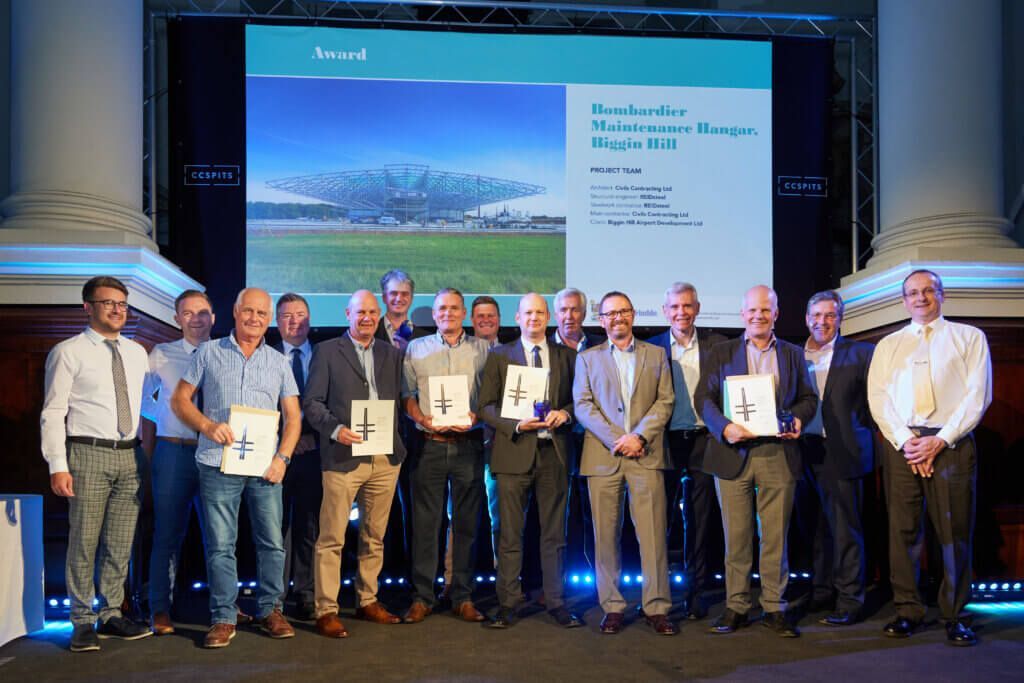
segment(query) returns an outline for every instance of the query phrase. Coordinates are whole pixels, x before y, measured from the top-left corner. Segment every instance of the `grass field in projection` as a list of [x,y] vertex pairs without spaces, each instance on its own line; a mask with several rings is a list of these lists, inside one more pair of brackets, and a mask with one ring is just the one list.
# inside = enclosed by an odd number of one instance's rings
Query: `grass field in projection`
[[486,293],[555,292],[565,284],[565,235],[511,234],[496,235],[464,234],[362,234],[347,232],[324,233],[250,234],[247,239],[247,283],[274,291],[325,292],[351,292],[360,288],[378,289],[380,275],[392,268],[404,269],[415,279],[418,292],[429,292],[452,285],[465,292]]

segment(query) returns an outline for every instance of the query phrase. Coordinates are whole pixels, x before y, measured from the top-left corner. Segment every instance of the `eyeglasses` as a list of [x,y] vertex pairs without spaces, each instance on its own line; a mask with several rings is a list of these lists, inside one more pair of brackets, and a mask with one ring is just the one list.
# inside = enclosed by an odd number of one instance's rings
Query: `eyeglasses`
[[935,297],[933,296],[942,291],[932,287],[928,287],[921,290],[916,290],[905,291],[903,294],[904,298],[911,299],[917,298],[919,295],[923,295],[927,298]]
[[622,309],[599,313],[599,317],[606,319],[625,318],[631,317],[635,310],[631,308]]
[[104,300],[90,300],[89,303],[96,305],[101,305],[103,309],[109,311],[115,308],[121,311],[125,311],[128,309],[128,305],[127,301],[120,301],[109,299]]

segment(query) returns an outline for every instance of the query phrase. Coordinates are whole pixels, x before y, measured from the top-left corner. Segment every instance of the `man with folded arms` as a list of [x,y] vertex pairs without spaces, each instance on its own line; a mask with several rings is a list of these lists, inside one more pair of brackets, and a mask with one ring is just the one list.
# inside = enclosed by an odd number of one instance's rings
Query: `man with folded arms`
[[[761,284],[746,291],[740,313],[746,327],[743,336],[715,345],[694,398],[711,435],[704,458],[704,471],[714,475],[723,521],[725,540],[726,609],[711,627],[711,633],[728,634],[747,624],[751,601],[750,585],[755,534],[760,538],[761,602],[764,612],[762,624],[782,637],[799,637],[799,631],[789,618],[784,595],[789,579],[787,537],[797,479],[802,475],[801,456],[797,442],[802,426],[813,418],[817,403],[801,348],[776,338],[773,328],[779,313],[777,296],[773,289]],[[792,431],[762,438],[725,416],[724,385],[728,376],[747,375],[773,375],[776,410],[790,412],[793,419]]]
[[[70,619],[73,626],[70,648],[74,653],[100,649],[97,636],[132,640],[152,635],[149,629],[123,618],[120,608],[139,509],[143,465],[136,451],[143,381],[149,364],[144,347],[120,335],[128,316],[127,287],[114,277],[98,276],[85,283],[81,297],[90,322],[85,331],[56,345],[47,356],[41,426],[42,454],[49,464],[51,490],[69,501],[69,529],[66,568],[66,584],[71,603]],[[99,568],[99,615],[93,608],[97,564]]]
[[[271,320],[271,298],[265,290],[250,288],[240,291],[233,308],[235,327],[230,336],[202,344],[172,396],[172,409],[182,422],[201,434],[196,454],[205,529],[207,572],[210,594],[211,627],[203,644],[208,648],[225,648],[235,636],[238,587],[236,549],[239,507],[244,494],[247,502],[257,560],[258,586],[256,590],[258,624],[270,637],[278,639],[294,637],[294,630],[281,613],[285,554],[282,533],[282,481],[301,431],[301,411],[293,372],[283,355],[266,344],[264,336]],[[232,404],[267,410],[282,410],[284,421],[282,436],[269,466],[261,477],[225,474],[220,471],[223,449],[237,439],[228,423]],[[203,391],[204,411],[200,412],[194,402],[195,393]]]
[[[472,602],[473,547],[478,529],[481,504],[484,497],[483,474],[483,431],[476,415],[480,380],[489,347],[486,341],[466,334],[462,327],[466,314],[463,295],[455,288],[443,288],[436,294],[433,305],[433,318],[438,328],[435,335],[412,340],[407,348],[404,360],[402,393],[406,412],[424,436],[423,450],[411,461],[410,476],[413,506],[413,547],[412,578],[415,599],[403,618],[406,623],[419,623],[431,614],[436,603],[433,591],[438,563],[438,534],[442,520],[444,496],[450,485],[452,501],[452,581],[449,595],[456,615],[465,621],[478,622],[485,619]],[[467,426],[435,426],[429,382],[430,376],[465,375],[468,384],[470,412]]]
[[960,616],[971,594],[972,547],[976,500],[977,456],[973,433],[992,400],[992,367],[986,336],[977,328],[942,318],[943,285],[939,275],[927,270],[914,270],[902,283],[903,302],[912,319],[909,325],[883,338],[876,348],[868,374],[868,403],[882,435],[882,462],[889,519],[889,562],[896,618],[884,627],[885,636],[908,637],[920,626],[926,611],[916,583],[923,540],[921,525],[922,507],[926,508],[942,549],[943,576],[938,601],[950,645],[971,646],[978,642],[975,633]]
[[[567,347],[548,343],[544,335],[550,318],[546,300],[533,292],[521,298],[516,316],[522,338],[492,350],[485,367],[480,394],[481,416],[495,431],[490,467],[497,480],[500,516],[503,521],[498,549],[497,591],[500,607],[491,627],[500,629],[510,627],[515,621],[515,607],[522,595],[519,578],[522,567],[523,529],[532,489],[537,501],[540,527],[540,546],[545,604],[551,616],[561,626],[569,628],[583,626],[583,621],[564,606],[564,566],[566,543],[566,520],[571,452],[569,442],[573,410],[572,383],[576,353]],[[545,417],[518,420],[501,416],[509,365],[549,369],[546,400],[551,408]]]
[[618,634],[624,626],[625,600],[618,587],[621,571],[621,533],[623,501],[628,492],[631,517],[639,545],[643,578],[642,599],[638,612],[658,635],[676,635],[677,628],[667,617],[671,605],[666,542],[666,508],[663,470],[668,467],[663,436],[674,405],[672,377],[664,352],[658,347],[635,339],[633,332],[634,309],[627,295],[614,291],[605,294],[599,305],[599,317],[609,340],[578,354],[574,376],[575,417],[586,430],[579,473],[587,478],[595,538],[595,558],[598,598],[605,614],[600,627],[603,634]]
[[[398,433],[399,404],[401,387],[401,352],[393,346],[374,337],[381,313],[376,298],[370,290],[359,290],[352,295],[346,308],[350,329],[341,337],[318,344],[315,350],[303,404],[306,418],[321,435],[323,501],[320,510],[320,533],[315,547],[316,631],[325,637],[344,638],[349,634],[339,615],[338,595],[341,587],[342,552],[353,501],[359,506],[359,525],[358,572],[355,585],[358,602],[356,617],[380,624],[396,624],[401,621],[378,601],[378,579],[384,560],[384,538],[405,449]],[[383,400],[393,403],[392,453],[354,456],[352,445],[364,441],[355,428],[359,418],[352,414],[352,400]]]
[[193,505],[200,516],[199,483],[195,454],[197,443],[197,432],[183,424],[172,411],[171,398],[178,383],[188,368],[200,344],[208,341],[215,318],[208,295],[198,290],[185,290],[175,300],[175,320],[182,329],[182,339],[155,345],[149,356],[149,369],[143,391],[142,415],[147,419],[142,423],[143,446],[151,456],[154,530],[149,572],[149,596],[153,632],[157,635],[167,635],[175,632],[170,614],[176,572]]

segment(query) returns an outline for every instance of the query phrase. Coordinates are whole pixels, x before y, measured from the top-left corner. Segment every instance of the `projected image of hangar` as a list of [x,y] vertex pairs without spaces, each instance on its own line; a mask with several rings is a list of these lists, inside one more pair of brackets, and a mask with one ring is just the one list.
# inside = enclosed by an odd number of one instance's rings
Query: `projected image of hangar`
[[[351,223],[373,223],[383,225],[429,225],[474,222],[481,219],[481,207],[546,193],[546,187],[517,181],[466,173],[435,170],[426,165],[412,164],[385,165],[382,169],[349,171],[293,177],[267,181],[269,187],[302,196],[316,199],[343,209]],[[528,223],[531,218],[523,216],[513,217],[505,210],[503,223],[519,218]]]

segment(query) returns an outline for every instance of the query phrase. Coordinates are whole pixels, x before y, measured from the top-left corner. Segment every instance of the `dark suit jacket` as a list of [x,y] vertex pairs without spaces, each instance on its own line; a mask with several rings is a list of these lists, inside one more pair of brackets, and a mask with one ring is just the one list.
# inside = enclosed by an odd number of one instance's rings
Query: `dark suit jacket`
[[[700,371],[699,387],[700,381],[705,375],[705,369],[712,347],[728,339],[723,335],[703,328],[696,328]],[[671,371],[672,357],[671,341],[672,337],[671,328],[650,338],[648,342],[663,348],[666,354],[666,358]],[[703,453],[694,452],[690,456],[688,466],[697,470],[702,470]],[[677,397],[684,388],[676,385],[674,372],[673,375],[673,388]],[[674,462],[678,456],[669,453]],[[680,467],[683,463],[675,462],[675,467]],[[695,411],[699,415],[699,410],[695,403]],[[669,424],[668,429],[671,425],[671,418]]]
[[[705,472],[726,480],[736,478],[743,469],[750,447],[744,443],[730,444],[723,437],[724,428],[731,423],[722,412],[722,396],[725,377],[749,374],[744,335],[737,338],[719,344],[712,349],[701,382],[696,391],[695,402],[713,439],[708,439],[703,466]],[[777,338],[776,345],[779,373],[779,380],[776,390],[776,404],[778,409],[788,410],[805,425],[814,417],[818,400],[810,380],[802,348]],[[800,448],[795,440],[782,440],[782,444],[791,470],[796,478],[802,477]]]
[[[319,436],[314,428],[309,422],[304,412],[301,427],[301,435],[312,434],[319,445]],[[284,347],[282,342],[273,345],[274,349],[283,354],[284,354]],[[291,357],[286,357],[289,367],[291,367],[292,361]],[[308,386],[308,377],[306,377],[306,386]],[[310,370],[312,367],[312,359],[310,365]],[[300,401],[304,394],[300,396]]]
[[[590,332],[584,330],[584,337],[586,341],[586,346],[584,350],[594,348],[607,340],[606,336],[602,334]],[[565,346],[557,341],[553,332],[548,338],[549,343],[554,345]]]
[[[369,399],[369,385],[349,334],[322,342],[315,347],[303,402],[304,415],[320,434],[322,469],[341,472],[351,471],[357,467],[361,458],[351,456],[351,448],[331,439],[331,435],[340,424],[351,428],[351,401]],[[395,452],[388,457],[391,464],[398,465],[404,460],[406,451],[398,432],[402,353],[389,343],[375,339],[373,344],[374,376],[379,400],[394,400],[395,409],[393,443]]]
[[[479,399],[481,417],[495,432],[490,464],[492,474],[523,474],[529,471],[534,463],[538,440],[536,431],[515,432],[517,420],[500,417],[508,365],[528,366],[521,340],[518,338],[512,342],[491,348],[482,376]],[[565,346],[549,343],[548,350],[550,368],[549,397],[552,409],[565,410],[573,417],[574,412],[572,391],[576,352]],[[568,471],[572,462],[569,440],[572,430],[572,420],[552,432],[552,441],[556,452]]]
[[874,469],[874,425],[867,402],[867,375],[874,350],[873,345],[839,336],[835,341],[832,358],[821,400],[822,420],[826,435],[825,443],[826,451],[824,465],[826,470],[838,479],[852,479],[866,475]]

